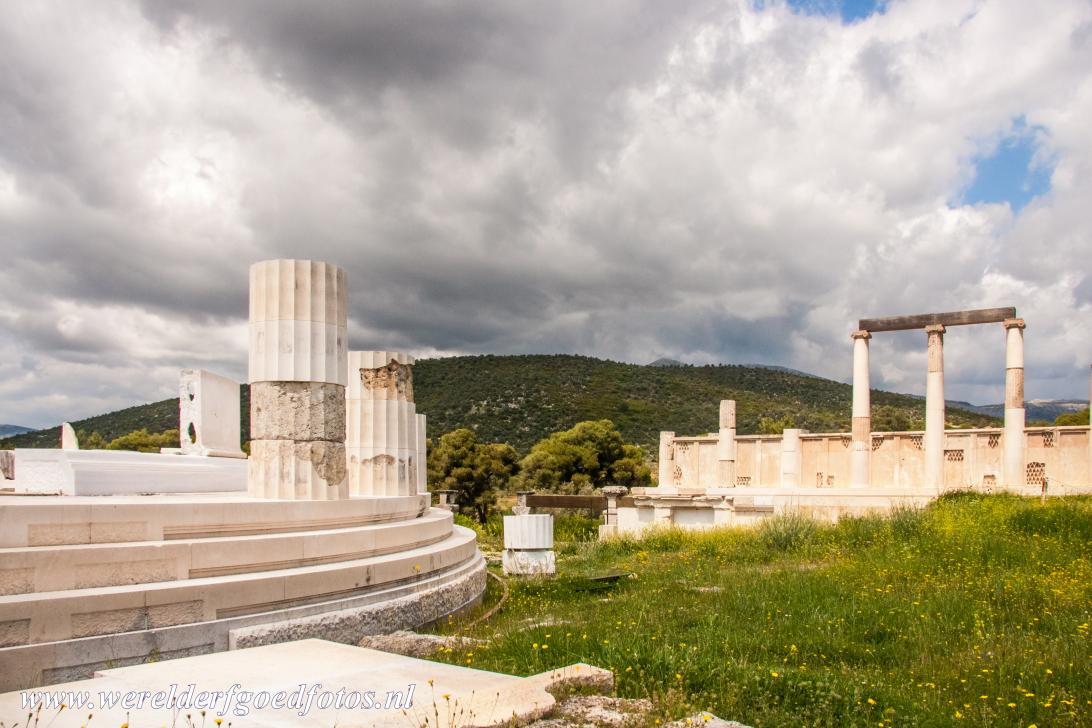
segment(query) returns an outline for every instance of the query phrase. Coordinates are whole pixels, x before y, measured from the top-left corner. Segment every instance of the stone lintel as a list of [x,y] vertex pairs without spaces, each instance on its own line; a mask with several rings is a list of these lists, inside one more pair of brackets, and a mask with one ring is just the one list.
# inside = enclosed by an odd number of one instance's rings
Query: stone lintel
[[1016,307],[967,310],[951,312],[896,316],[870,319],[860,319],[858,325],[859,329],[875,332],[919,329],[931,325],[968,325],[999,322],[1016,317]]

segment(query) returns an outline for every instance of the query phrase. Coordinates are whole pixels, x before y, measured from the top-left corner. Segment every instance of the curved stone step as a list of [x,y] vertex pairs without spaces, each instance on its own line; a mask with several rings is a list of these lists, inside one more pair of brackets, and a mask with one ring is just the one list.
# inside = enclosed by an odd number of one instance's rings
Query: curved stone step
[[0,595],[8,595],[160,582],[244,573],[250,573],[361,559],[429,545],[447,538],[452,530],[452,515],[446,510],[432,509],[419,518],[341,528],[266,534],[163,541],[6,548],[0,550]]
[[244,494],[222,494],[88,497],[72,496],[31,496],[3,499],[0,503],[0,548],[130,542],[179,540],[343,528],[416,518],[428,509],[430,496],[426,494],[391,497],[356,497],[335,501],[291,501],[250,498]]
[[5,647],[135,631],[214,620],[351,597],[383,586],[410,583],[478,557],[475,533],[456,525],[448,537],[436,543],[394,553],[345,561],[258,572],[169,581],[0,596],[0,647]]

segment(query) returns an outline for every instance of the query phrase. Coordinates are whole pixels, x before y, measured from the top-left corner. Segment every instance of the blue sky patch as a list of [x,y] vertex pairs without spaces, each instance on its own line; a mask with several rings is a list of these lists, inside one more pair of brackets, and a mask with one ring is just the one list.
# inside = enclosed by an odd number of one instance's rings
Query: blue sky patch
[[839,15],[844,23],[849,23],[866,18],[872,14],[884,12],[888,0],[787,0],[788,6],[795,12],[811,15]]
[[1002,139],[992,153],[975,159],[975,179],[962,197],[963,204],[1008,202],[1014,212],[1018,212],[1033,199],[1049,191],[1052,165],[1039,163],[1035,158],[1037,146],[1036,134],[1043,129],[1027,126],[1022,118],[1017,120],[1012,133]]

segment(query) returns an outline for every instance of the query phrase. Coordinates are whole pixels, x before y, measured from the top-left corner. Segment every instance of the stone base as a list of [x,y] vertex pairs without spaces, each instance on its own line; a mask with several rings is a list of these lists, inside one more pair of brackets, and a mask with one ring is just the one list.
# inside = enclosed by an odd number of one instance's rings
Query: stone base
[[[226,710],[223,704],[206,706],[207,711],[191,706],[173,710],[146,702],[142,707],[116,706],[112,709],[97,705],[93,712],[95,725],[181,725],[180,715],[193,714],[193,724],[213,725],[218,717],[235,728],[350,725],[359,726],[433,726],[437,727],[522,725],[544,714],[557,703],[550,691],[566,686],[583,685],[608,694],[614,686],[611,672],[581,663],[524,678],[424,660],[320,640],[308,640],[156,663],[102,670],[92,679],[55,686],[55,690],[86,691],[95,698],[107,691],[134,694],[164,692],[178,684],[176,698],[193,682],[195,694],[245,690],[253,696],[242,711]],[[56,714],[43,710],[42,715],[55,728],[74,728],[88,722],[88,710],[66,710]],[[17,691],[0,695],[0,715],[18,717],[28,714]],[[305,692],[294,706],[292,700],[301,683],[318,691],[309,701]],[[352,707],[333,704],[339,689],[344,700],[351,692],[355,697]],[[371,691],[378,705],[359,705],[361,692]],[[399,694],[399,707],[386,706],[387,697]],[[271,696],[264,706],[257,707],[257,693]],[[273,697],[283,690],[279,709],[271,706]]]
[[124,495],[184,493],[237,492],[247,490],[247,461],[231,458],[216,458],[105,450],[17,449],[15,453],[14,480],[13,485],[17,491],[42,492],[58,492],[68,495]]
[[252,440],[248,476],[248,491],[253,497],[292,500],[337,500],[349,497],[345,448],[344,443],[323,441],[297,442],[289,440]]
[[544,576],[554,575],[556,571],[555,553],[551,550],[516,550],[508,549],[503,552],[502,560],[503,570],[506,575],[521,575]]

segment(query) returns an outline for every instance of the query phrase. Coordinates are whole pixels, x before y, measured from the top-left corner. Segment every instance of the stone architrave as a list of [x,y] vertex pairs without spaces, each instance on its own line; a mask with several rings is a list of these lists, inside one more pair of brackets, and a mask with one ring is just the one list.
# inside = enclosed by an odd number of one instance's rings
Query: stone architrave
[[719,412],[719,429],[717,447],[718,471],[718,480],[725,487],[734,487],[736,483],[736,402],[732,400],[721,400]]
[[944,490],[945,407],[943,365],[943,336],[946,329],[943,325],[936,324],[924,327],[927,335],[928,361],[926,392],[926,424],[924,438],[925,464],[925,485],[935,487],[939,490]]
[[788,487],[799,487],[801,483],[802,455],[801,444],[801,434],[805,431],[797,428],[784,429],[781,444],[781,485]]
[[201,369],[183,369],[180,374],[179,396],[180,420],[179,432],[181,453],[205,456],[247,458],[240,446],[240,384],[233,380]]
[[248,480],[251,496],[295,500],[333,500],[349,496],[345,450],[345,391],[347,364],[347,308],[345,271],[329,263],[306,260],[268,260],[250,267],[250,317],[251,451]]
[[553,575],[556,571],[555,555],[553,550],[553,516],[548,514],[529,514],[521,515],[503,516],[505,550],[502,557],[503,572],[507,575]]
[[869,342],[871,335],[868,331],[860,330],[852,334],[853,343],[852,446],[850,487],[866,487],[870,486],[871,454],[870,384],[869,365]]
[[78,438],[71,424],[65,421],[61,426],[61,449],[66,450],[79,450]]
[[412,356],[401,352],[385,351],[354,351],[349,353],[347,399],[347,449],[350,493],[355,496],[404,496],[418,493],[420,489],[418,420],[413,395]]
[[673,481],[672,473],[674,462],[674,441],[675,433],[668,431],[661,431],[660,434],[658,456],[658,487],[665,487],[671,486]]
[[1006,336],[1006,378],[1003,441],[1004,473],[1004,485],[1023,485],[1027,481],[1025,464],[1026,458],[1026,441],[1025,424],[1023,331],[1025,327],[1024,319],[1015,318],[1004,321]]

